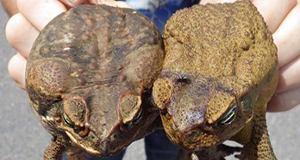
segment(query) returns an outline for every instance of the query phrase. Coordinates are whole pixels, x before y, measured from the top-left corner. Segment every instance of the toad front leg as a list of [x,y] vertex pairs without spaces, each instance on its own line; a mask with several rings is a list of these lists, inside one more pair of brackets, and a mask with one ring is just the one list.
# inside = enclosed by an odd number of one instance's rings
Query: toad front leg
[[62,155],[65,150],[70,146],[70,143],[66,140],[64,136],[59,135],[54,137],[53,138],[51,144],[47,146],[47,147],[44,152],[44,160],[60,160],[62,159]]
[[47,146],[47,147],[44,152],[44,160],[62,160],[63,153],[66,152],[67,159],[70,160],[88,160],[85,155],[84,151],[76,147],[72,147],[70,141],[69,143],[69,139],[61,135],[59,135],[54,137],[53,138],[51,144]]
[[[267,128],[266,121],[266,114],[264,113],[256,113],[254,116],[252,125],[252,129],[250,141],[246,143],[244,143],[244,147],[242,151],[241,155],[238,156],[239,159],[244,160],[277,160],[273,151],[270,141]],[[247,133],[246,133],[242,131],[236,136],[244,137],[242,136],[247,136]]]

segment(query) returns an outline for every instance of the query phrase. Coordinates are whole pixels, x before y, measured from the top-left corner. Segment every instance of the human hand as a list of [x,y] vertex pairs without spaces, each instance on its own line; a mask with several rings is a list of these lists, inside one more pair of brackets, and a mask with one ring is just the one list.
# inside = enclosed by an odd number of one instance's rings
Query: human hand
[[[127,3],[123,2],[119,2],[112,0],[17,0],[17,4],[19,12],[10,18],[6,26],[6,31],[5,31],[7,39],[11,46],[15,48],[18,53],[11,58],[9,62],[8,69],[10,75],[15,81],[20,88],[25,89],[25,72],[27,59],[29,55],[34,42],[37,37],[42,29],[55,17],[59,14],[66,11],[70,8],[83,3],[104,4],[112,6],[125,7],[129,8],[130,7]],[[74,3],[70,2],[74,1]]]
[[[264,18],[270,30],[273,34],[273,38],[278,50],[279,74],[279,82],[276,95],[271,99],[268,105],[268,111],[273,112],[281,111],[285,111],[300,105],[300,78],[297,76],[300,75],[300,18],[299,20],[300,12],[300,0],[251,0],[252,2],[257,8]],[[212,3],[216,3],[233,2],[237,0],[202,0],[201,4]]]
[[1,3],[6,12],[9,16],[11,16],[17,13],[18,13],[18,9],[16,3],[17,0],[1,0]]

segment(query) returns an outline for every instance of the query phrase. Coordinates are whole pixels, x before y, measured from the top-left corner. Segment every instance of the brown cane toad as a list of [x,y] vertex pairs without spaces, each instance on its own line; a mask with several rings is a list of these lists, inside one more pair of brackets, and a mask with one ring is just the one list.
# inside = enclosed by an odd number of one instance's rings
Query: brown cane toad
[[278,79],[277,48],[273,42],[272,36],[259,12],[249,1],[239,1],[234,3],[199,5],[176,12],[167,23],[164,32],[164,40],[166,56],[162,72],[159,77],[154,83],[153,94],[154,103],[161,109],[161,117],[168,136],[174,143],[188,150],[199,151],[218,145],[229,139],[236,141],[244,145],[240,158],[252,160],[269,160],[276,159],[271,147],[266,124],[266,111],[267,103],[275,92]]
[[115,8],[103,5],[81,5],[58,16],[45,27],[35,42],[28,60],[26,74],[26,87],[30,100],[31,107],[43,125],[54,137],[53,141],[45,151],[44,159],[59,159],[64,151],[69,148],[78,147],[91,154],[102,156],[109,156],[123,149],[133,141],[144,136],[152,131],[156,127],[152,123],[159,115],[158,109],[146,101],[151,97],[150,89],[161,70],[164,57],[163,45],[161,36],[154,24],[145,17],[132,9]]

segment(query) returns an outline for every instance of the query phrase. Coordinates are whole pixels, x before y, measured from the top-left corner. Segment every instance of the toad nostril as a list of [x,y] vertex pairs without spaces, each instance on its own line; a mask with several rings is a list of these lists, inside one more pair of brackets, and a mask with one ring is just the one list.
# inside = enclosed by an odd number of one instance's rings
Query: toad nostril
[[166,115],[167,113],[167,109],[163,109],[160,111],[161,115]]
[[83,137],[87,136],[90,130],[89,131],[89,127],[85,126],[84,129],[79,132],[79,134],[82,138]]
[[188,76],[184,75],[182,76],[180,76],[176,81],[177,83],[186,84],[190,84],[191,82],[191,80]]

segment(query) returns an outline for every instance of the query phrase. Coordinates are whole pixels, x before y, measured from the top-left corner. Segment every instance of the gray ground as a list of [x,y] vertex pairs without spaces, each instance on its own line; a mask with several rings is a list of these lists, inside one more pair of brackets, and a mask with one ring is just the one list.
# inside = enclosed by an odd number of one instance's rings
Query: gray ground
[[[43,150],[50,140],[50,136],[41,126],[33,115],[27,102],[27,98],[25,92],[17,87],[15,84],[10,78],[7,72],[7,64],[10,58],[15,52],[6,41],[4,30],[5,30],[5,24],[9,18],[5,14],[1,6],[0,7],[0,103],[2,104],[0,107],[0,130],[1,134],[0,139],[0,160],[15,160],[19,159],[26,160],[33,160],[42,159]],[[284,113],[268,114],[268,121],[269,131],[274,150],[279,160],[296,160],[300,159],[300,135],[299,137],[300,130],[299,126],[300,118],[300,107]],[[125,158],[125,160],[145,160],[143,145],[143,141],[141,140],[132,144],[127,151]]]

